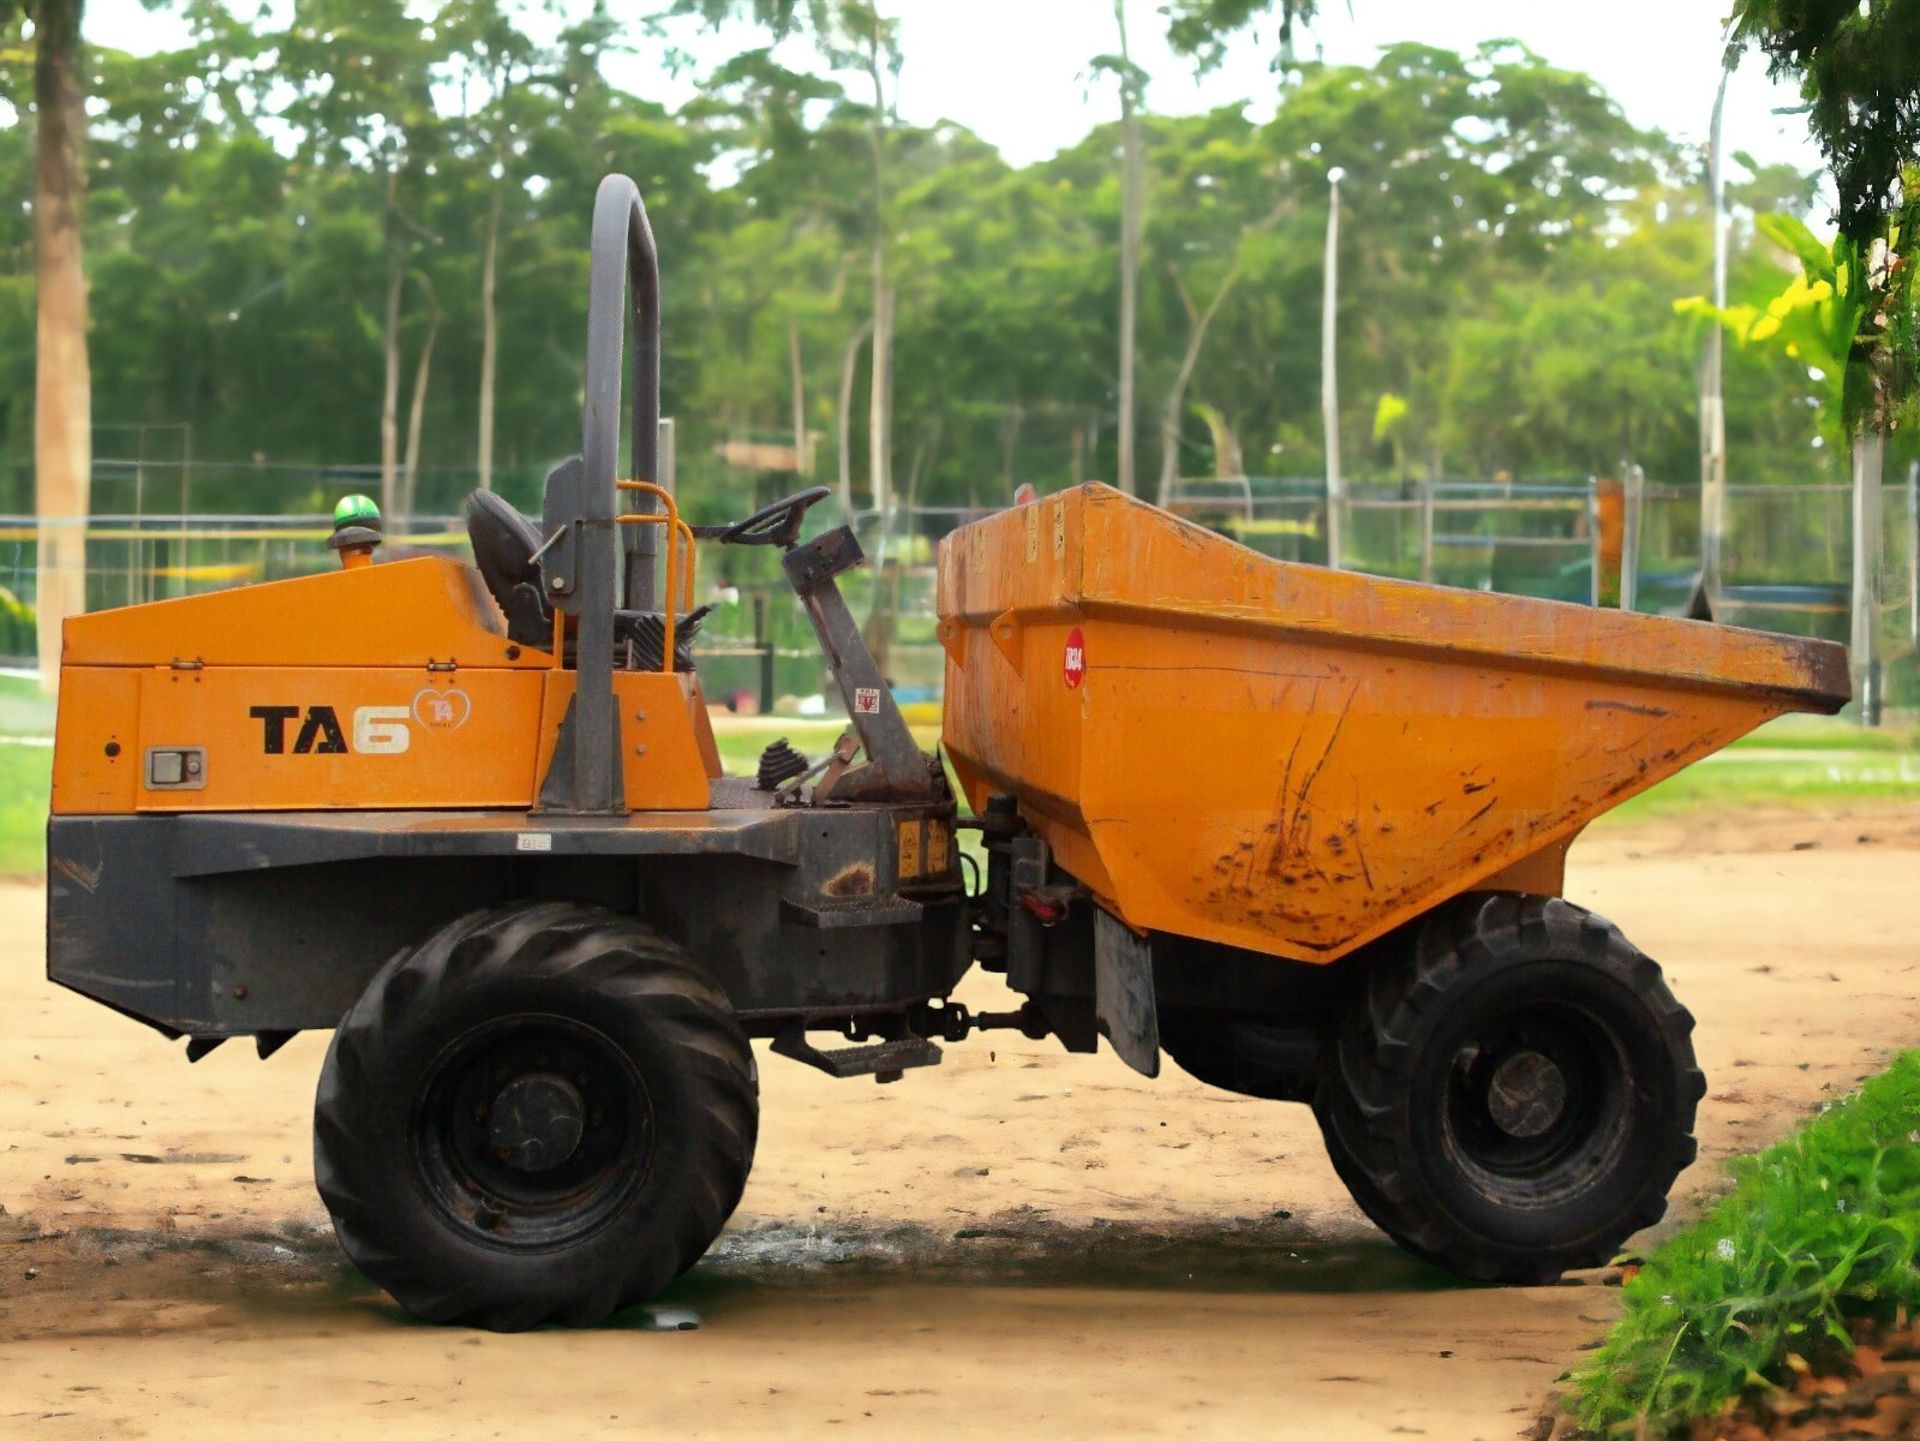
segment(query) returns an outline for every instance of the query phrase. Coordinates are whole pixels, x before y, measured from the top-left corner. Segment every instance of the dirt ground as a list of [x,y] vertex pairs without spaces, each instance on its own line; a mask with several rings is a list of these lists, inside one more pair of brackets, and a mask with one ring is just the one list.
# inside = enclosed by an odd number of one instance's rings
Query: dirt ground
[[[1209,1091],[1176,1071],[1147,1083],[1109,1056],[1077,1057],[1003,1033],[950,1048],[945,1065],[890,1087],[838,1081],[763,1055],[764,1115],[757,1171],[728,1237],[665,1301],[598,1332],[498,1336],[415,1326],[340,1261],[311,1185],[307,1119],[325,1036],[304,1035],[264,1065],[238,1044],[188,1068],[178,1046],[42,981],[40,889],[0,890],[0,1435],[44,1437],[475,1436],[580,1436],[628,1428],[698,1436],[893,1434],[1512,1438],[1527,1425],[1555,1378],[1614,1314],[1617,1295],[1598,1274],[1537,1291],[1464,1287],[1405,1257],[1370,1228],[1336,1182],[1304,1110]],[[1658,959],[1700,1021],[1697,1044],[1712,1087],[1701,1113],[1702,1162],[1682,1178],[1669,1222],[1693,1213],[1717,1185],[1717,1158],[1762,1144],[1920,1034],[1920,955],[1912,936],[1920,869],[1920,809],[1766,813],[1597,829],[1575,849],[1568,895],[1609,915]],[[961,996],[975,1006],[1005,1003],[979,984]]]

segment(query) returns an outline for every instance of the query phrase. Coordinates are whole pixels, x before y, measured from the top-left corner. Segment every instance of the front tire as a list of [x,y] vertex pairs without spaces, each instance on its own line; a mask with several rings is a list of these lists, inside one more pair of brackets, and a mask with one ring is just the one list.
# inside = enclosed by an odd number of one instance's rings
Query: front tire
[[1671,995],[1657,966],[1606,920],[1559,899],[1481,893],[1462,898],[1428,917],[1403,955],[1380,964],[1352,1006],[1314,1104],[1331,1160],[1367,1216],[1410,1251],[1471,1280],[1533,1284],[1610,1261],[1628,1236],[1661,1218],[1670,1184],[1694,1158],[1693,1119],[1705,1086],[1691,1047],[1692,1018]]
[[336,1030],[323,1070],[315,1108],[315,1176],[343,1249],[360,1269],[420,1319],[516,1331],[551,1322],[584,1327],[657,1294],[705,1253],[738,1203],[750,1168],[757,1129],[757,1079],[751,1050],[723,995],[671,943],[629,916],[572,903],[523,903],[465,916],[382,968]]

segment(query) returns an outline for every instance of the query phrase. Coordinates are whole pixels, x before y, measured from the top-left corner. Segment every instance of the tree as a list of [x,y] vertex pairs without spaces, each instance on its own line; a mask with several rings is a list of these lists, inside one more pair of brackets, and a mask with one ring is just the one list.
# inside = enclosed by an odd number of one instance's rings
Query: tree
[[[1161,408],[1159,476],[1156,499],[1166,505],[1180,472],[1180,443],[1190,387],[1214,321],[1241,282],[1257,240],[1294,212],[1298,190],[1288,159],[1264,151],[1235,107],[1211,115],[1160,124],[1155,137],[1154,252],[1166,256],[1165,267],[1186,322],[1185,343]],[[1211,406],[1210,440],[1232,432],[1225,416]]]
[[1730,27],[1729,64],[1739,47],[1751,45],[1768,54],[1771,74],[1799,80],[1811,130],[1827,159],[1836,183],[1838,237],[1829,249],[1805,235],[1779,234],[1797,252],[1809,290],[1827,289],[1827,297],[1784,297],[1789,321],[1823,316],[1831,338],[1849,326],[1839,401],[1850,440],[1853,487],[1853,670],[1863,721],[1879,721],[1883,682],[1878,660],[1879,571],[1882,561],[1880,494],[1892,435],[1920,403],[1914,382],[1920,363],[1920,322],[1914,301],[1915,237],[1920,229],[1920,0],[1738,0]]
[[382,385],[379,419],[381,504],[391,518],[400,521],[398,398],[402,365],[403,295],[416,248],[439,239],[415,214],[414,191],[424,185],[433,150],[444,138],[431,91],[433,69],[447,52],[447,38],[431,20],[418,17],[402,0],[308,0],[294,9],[287,29],[276,37],[281,75],[295,88],[281,115],[300,130],[308,157],[315,163],[337,163],[363,170],[380,185],[386,256]]
[[[481,337],[477,407],[476,468],[478,488],[492,490],[499,340],[498,325],[498,278],[500,239],[506,188],[513,182],[528,116],[522,93],[537,59],[534,46],[514,23],[513,12],[498,0],[454,0],[440,17],[451,51],[460,59],[464,80],[476,84],[481,94],[469,109],[469,84],[461,85],[467,159],[481,170],[487,194],[482,247],[480,286]],[[433,308],[433,326],[439,323],[438,303]]]
[[1920,0],[1736,0],[1730,24],[1729,63],[1742,48],[1757,48],[1767,55],[1771,76],[1798,81],[1807,107],[1809,126],[1833,173],[1838,199],[1836,219],[1841,234],[1860,248],[1884,238],[1891,217],[1913,200],[1903,180],[1920,156]]
[[1915,235],[1920,232],[1920,71],[1920,0],[1825,0],[1790,4],[1783,0],[1738,0],[1730,26],[1729,64],[1744,46],[1765,52],[1772,76],[1799,81],[1813,135],[1833,171],[1839,239],[1829,250],[1788,225],[1776,225],[1773,236],[1800,259],[1808,284],[1834,286],[1836,312],[1854,319],[1839,395],[1842,425],[1879,446],[1914,406],[1914,371],[1920,367],[1913,284]]
[[872,156],[872,322],[870,370],[870,486],[881,517],[880,561],[882,565],[894,507],[891,458],[893,414],[893,351],[895,291],[887,267],[889,220],[887,186],[888,132],[893,102],[886,88],[889,78],[897,83],[901,62],[894,23],[882,18],[876,7],[861,0],[841,0],[828,56],[840,64],[857,63],[873,88],[868,133]]
[[1167,0],[1161,11],[1166,18],[1169,42],[1176,53],[1191,57],[1201,71],[1213,69],[1224,59],[1228,42],[1243,31],[1255,30],[1277,7],[1275,68],[1291,64],[1294,26],[1311,21],[1318,7],[1317,0],[1277,0],[1237,0]]
[[43,687],[51,694],[58,684],[61,629],[65,617],[85,610],[85,550],[91,486],[91,385],[88,345],[88,299],[82,243],[86,193],[83,49],[80,34],[85,0],[9,0],[0,6],[0,28],[12,30],[23,13],[33,24],[33,95],[36,120],[36,148],[34,189],[36,329],[35,342],[35,501],[38,529],[37,629]]
[[[552,460],[575,449],[588,207],[601,174],[620,168],[643,184],[665,264],[665,407],[678,418],[681,491],[693,519],[718,521],[792,487],[794,463],[845,474],[848,505],[873,506],[875,249],[890,296],[891,495],[947,507],[1002,504],[1022,481],[1050,490],[1093,474],[1113,479],[1124,147],[1119,113],[1046,161],[1015,167],[959,124],[905,122],[882,60],[879,116],[856,31],[840,70],[793,44],[730,57],[675,114],[610,82],[605,57],[618,45],[651,43],[598,10],[547,40],[512,0],[441,0],[398,13],[390,0],[302,0],[295,34],[239,23],[209,0],[183,50],[140,56],[91,52],[86,225],[94,412],[107,424],[191,424],[197,466],[195,508],[311,513],[345,483],[320,467],[374,461],[390,356],[394,365],[393,473],[423,515],[453,508],[493,434],[492,483],[528,509]],[[1191,118],[1136,112],[1143,204],[1133,360],[1144,479],[1225,468],[1311,476],[1320,466],[1316,384],[1325,172],[1341,165],[1341,429],[1355,482],[1462,470],[1568,474],[1637,459],[1657,478],[1690,470],[1692,322],[1669,305],[1703,268],[1710,231],[1689,154],[1632,127],[1591,80],[1498,44],[1467,55],[1400,45],[1366,66],[1294,66],[1268,122],[1234,106]],[[1759,343],[1728,348],[1729,442],[1743,480],[1825,467],[1805,361]],[[0,207],[0,489],[26,506],[36,300],[32,213]],[[1733,293],[1763,307],[1782,287],[1781,257],[1748,212],[1805,205],[1805,177],[1766,171],[1734,184]],[[35,136],[0,98],[0,182],[29,193]],[[727,551],[716,559],[736,585],[775,580],[767,555]],[[0,47],[20,115],[28,113],[30,46]],[[396,323],[387,314],[397,241],[404,262]],[[896,529],[887,559],[926,554]],[[403,208],[415,232],[388,208],[389,168]],[[357,73],[393,50],[385,77]],[[397,135],[416,100],[433,108]],[[1254,16],[1267,40],[1277,9]]]
[[413,277],[428,303],[428,322],[418,354],[410,404],[401,477],[402,483],[398,514],[403,522],[410,522],[416,513],[423,421],[435,342],[445,315],[428,274],[423,271]]
[[[854,113],[864,120],[871,168],[866,190],[870,217],[870,267],[871,289],[869,389],[869,486],[881,525],[879,552],[883,558],[894,505],[891,458],[893,427],[896,286],[888,263],[890,136],[897,119],[897,84],[902,61],[897,42],[897,23],[883,15],[874,0],[811,0],[803,6],[792,0],[677,0],[669,13],[700,16],[712,26],[733,15],[756,22],[777,39],[804,27],[831,68],[860,74],[870,89],[871,103]],[[793,102],[811,98],[790,85],[777,97],[784,109],[770,117],[776,126],[771,138],[790,149],[797,112]],[[757,51],[737,62],[733,77],[763,84],[778,71],[765,51]],[[850,358],[857,343],[850,340],[846,353]]]

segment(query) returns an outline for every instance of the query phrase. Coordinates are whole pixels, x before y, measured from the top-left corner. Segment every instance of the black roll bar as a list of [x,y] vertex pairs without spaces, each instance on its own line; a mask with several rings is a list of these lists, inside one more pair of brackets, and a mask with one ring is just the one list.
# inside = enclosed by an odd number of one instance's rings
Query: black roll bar
[[624,813],[619,721],[613,695],[614,611],[619,608],[650,610],[654,604],[658,525],[618,525],[618,496],[627,495],[635,512],[657,510],[656,498],[643,492],[618,492],[622,364],[629,316],[634,330],[632,390],[632,473],[636,479],[657,480],[660,403],[660,282],[657,250],[644,204],[634,180],[619,174],[607,176],[598,187],[592,219],[581,461],[562,467],[548,479],[547,516],[556,528],[542,561],[548,591],[558,606],[578,618],[576,688],[536,809],[560,813],[614,815]]

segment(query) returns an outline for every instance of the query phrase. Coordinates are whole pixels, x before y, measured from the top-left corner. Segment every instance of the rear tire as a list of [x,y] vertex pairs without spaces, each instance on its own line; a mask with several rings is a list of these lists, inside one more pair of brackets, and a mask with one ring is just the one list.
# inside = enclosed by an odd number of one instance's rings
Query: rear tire
[[1267,1100],[1306,1102],[1312,1100],[1317,1084],[1317,1047],[1301,1045],[1303,1036],[1311,1040],[1312,1033],[1301,1028],[1290,1029],[1210,1011],[1176,1010],[1170,1008],[1159,1013],[1161,1047],[1194,1080],[1232,1093]]
[[361,1270],[420,1319],[512,1331],[554,1322],[585,1327],[657,1294],[703,1255],[738,1203],[750,1169],[757,1129],[757,1079],[752,1052],[723,995],[669,942],[629,916],[572,903],[523,903],[465,916],[382,968],[336,1030],[323,1070],[315,1108],[315,1178],[343,1249]]
[[1461,898],[1428,918],[1402,956],[1381,962],[1351,1007],[1314,1105],[1334,1166],[1366,1215],[1408,1250],[1465,1278],[1532,1285],[1612,1260],[1627,1237],[1660,1219],[1671,1183],[1696,1155],[1691,1125],[1705,1086],[1691,1047],[1692,1018],[1670,993],[1657,966],[1603,919],[1560,899],[1481,894]]

